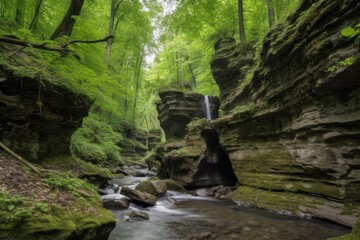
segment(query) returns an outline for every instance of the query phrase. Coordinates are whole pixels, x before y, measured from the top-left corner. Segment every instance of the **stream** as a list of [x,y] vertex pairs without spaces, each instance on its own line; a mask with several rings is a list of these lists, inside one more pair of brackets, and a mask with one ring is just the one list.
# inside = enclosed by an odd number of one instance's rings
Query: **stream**
[[[129,209],[123,210],[112,210],[117,219],[117,225],[109,237],[110,240],[161,240],[214,239],[225,240],[229,239],[256,240],[274,239],[279,240],[321,240],[349,233],[350,229],[330,222],[322,221],[316,219],[308,220],[286,215],[281,215],[253,208],[239,206],[232,201],[207,197],[199,197],[184,193],[168,191],[166,195],[158,200],[157,204],[153,207],[143,208],[135,204],[131,203]],[[135,187],[138,183],[147,179],[143,177],[125,177],[121,179],[116,179],[110,182],[122,186],[126,186]],[[150,220],[141,220],[127,221],[129,214],[136,209],[148,212]]]

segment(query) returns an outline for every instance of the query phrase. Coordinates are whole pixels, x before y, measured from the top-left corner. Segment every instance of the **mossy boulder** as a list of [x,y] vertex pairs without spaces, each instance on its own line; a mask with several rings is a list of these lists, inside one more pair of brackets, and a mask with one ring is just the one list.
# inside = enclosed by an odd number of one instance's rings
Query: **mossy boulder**
[[168,189],[166,183],[160,180],[158,181],[150,181],[146,180],[148,181],[144,181],[138,184],[135,189],[139,191],[146,192],[155,196],[160,197],[164,195]]
[[74,211],[53,207],[51,214],[40,214],[24,218],[23,219],[9,220],[10,215],[6,213],[1,215],[0,227],[1,235],[0,239],[7,239],[20,240],[24,239],[33,240],[46,240],[50,239],[59,240],[70,240],[74,239],[91,240],[100,240],[107,239],[111,231],[115,226],[115,219],[113,214],[109,211],[101,208],[93,209],[93,212],[83,213],[85,212]]
[[133,201],[144,206],[153,206],[156,204],[157,198],[157,197],[149,193],[140,191],[139,190],[135,190],[128,187],[122,187],[120,194],[121,194],[128,197],[129,198]]

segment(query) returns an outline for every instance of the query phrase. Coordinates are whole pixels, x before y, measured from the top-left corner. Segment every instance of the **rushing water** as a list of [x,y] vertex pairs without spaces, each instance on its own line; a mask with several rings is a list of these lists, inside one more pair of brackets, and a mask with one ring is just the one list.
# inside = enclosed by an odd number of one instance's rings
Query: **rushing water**
[[[350,229],[328,222],[317,220],[306,220],[295,217],[276,214],[256,209],[241,207],[229,200],[222,200],[206,197],[197,197],[184,193],[169,191],[166,196],[162,198],[157,202],[156,206],[143,209],[137,205],[131,204],[130,208],[126,210],[114,210],[113,212],[118,220],[117,225],[110,236],[109,240],[170,240],[203,239],[217,239],[225,240],[229,239],[254,240],[272,239],[281,240],[322,240],[344,234],[349,233]],[[139,209],[147,212],[150,216],[150,220],[140,221],[127,221],[129,213],[135,209]],[[113,181],[115,183],[123,186],[125,185],[134,187],[140,181],[145,179],[143,178],[129,177]]]
[[208,97],[208,95],[204,95],[205,112],[206,119],[208,120],[212,120],[210,105],[209,95]]

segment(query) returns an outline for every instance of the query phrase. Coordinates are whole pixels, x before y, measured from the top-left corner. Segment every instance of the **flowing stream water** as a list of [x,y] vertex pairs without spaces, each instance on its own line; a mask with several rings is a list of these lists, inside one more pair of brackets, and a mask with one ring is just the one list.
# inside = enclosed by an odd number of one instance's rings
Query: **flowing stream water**
[[[257,209],[242,207],[229,200],[223,200],[207,197],[198,197],[183,193],[169,191],[166,195],[158,200],[157,204],[153,207],[143,208],[132,203],[128,210],[112,210],[117,219],[117,225],[110,235],[110,240],[170,240],[203,239],[217,239],[225,240],[229,239],[248,240],[263,240],[267,239],[280,240],[324,240],[328,238],[342,235],[350,232],[349,228],[343,227],[333,223],[317,220],[306,220],[295,217],[277,214]],[[113,180],[112,182],[121,186],[126,186],[135,187],[139,182],[148,178],[125,177],[125,178]],[[129,215],[133,209],[139,209],[148,213],[150,217],[150,220],[136,221],[127,221]]]

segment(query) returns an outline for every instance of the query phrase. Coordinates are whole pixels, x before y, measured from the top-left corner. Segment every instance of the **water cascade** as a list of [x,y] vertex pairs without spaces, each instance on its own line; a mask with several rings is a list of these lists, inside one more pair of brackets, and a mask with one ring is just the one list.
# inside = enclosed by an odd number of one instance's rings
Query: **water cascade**
[[205,112],[205,116],[207,120],[212,120],[210,105],[209,95],[208,97],[208,95],[204,95]]

